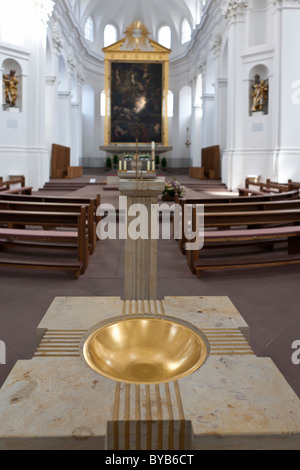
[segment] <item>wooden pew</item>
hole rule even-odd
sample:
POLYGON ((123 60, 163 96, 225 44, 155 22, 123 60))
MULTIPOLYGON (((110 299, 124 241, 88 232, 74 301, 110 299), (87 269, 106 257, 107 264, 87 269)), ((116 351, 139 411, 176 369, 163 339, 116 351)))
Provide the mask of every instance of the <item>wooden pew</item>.
POLYGON ((290 179, 289 178, 288 183, 289 190, 298 189, 300 190, 300 182, 294 182, 290 179))
POLYGON ((219 203, 223 204, 227 203, 238 204, 248 202, 276 201, 282 200, 297 199, 300 197, 299 189, 295 189, 290 191, 280 193, 268 194, 265 193, 260 195, 255 196, 227 196, 208 198, 195 197, 191 198, 180 198, 178 201, 181 205, 186 203, 189 204, 215 204, 219 203))
MULTIPOLYGON (((242 242, 253 242, 256 244, 263 242, 288 241, 288 254, 281 257, 271 258, 272 257, 255 259, 251 257, 250 261, 244 258, 238 260, 233 256, 228 260, 223 262, 219 257, 217 262, 208 261, 201 260, 201 249, 186 250, 188 265, 192 272, 200 278, 204 270, 237 268, 248 267, 269 266, 300 263, 300 209, 292 209, 287 211, 283 210, 244 212, 205 213, 204 218, 204 246, 227 247, 234 248, 236 245, 240 247, 242 242), (219 230, 212 230, 218 227, 219 230), (252 226, 255 228, 247 228, 252 226), (225 227, 224 231, 221 227, 225 227)), ((192 222, 191 227, 194 232, 196 229, 196 207, 192 208, 192 222)))
POLYGON ((81 203, 86 204, 92 202, 94 206, 94 213, 96 218, 96 213, 97 209, 101 201, 99 193, 96 197, 74 197, 65 196, 67 197, 61 196, 47 196, 43 195, 35 194, 29 196, 23 195, 12 195, 7 196, 0 192, 0 200, 22 201, 33 202, 56 203, 66 203, 64 204, 73 203, 81 203))
POLYGON ((31 195, 32 193, 32 187, 29 187, 25 186, 27 187, 22 187, 6 189, 0 192, 0 194, 4 194, 2 193, 9 194, 18 194, 31 195))
MULTIPOLYGON (((51 260, 52 255, 48 253, 49 259, 29 260, 19 259, 11 250, 7 252, 8 256, 0 257, 0 266, 18 267, 42 269, 51 269, 70 270, 74 271, 76 278, 86 270, 88 263, 88 236, 86 232, 86 208, 81 206, 80 211, 74 212, 51 212, 0 210, 0 246, 6 250, 10 243, 19 240, 30 241, 31 245, 40 248, 42 243, 42 247, 53 249, 56 243, 66 243, 66 248, 68 243, 76 243, 77 259, 70 261, 65 260, 61 257, 59 262, 55 262, 51 260), (26 227, 21 229, 11 228, 10 225, 19 224, 26 227), (68 229, 62 230, 53 229, 56 227, 65 227, 68 229), (45 227, 49 230, 39 228, 45 227)), ((28 247, 22 252, 26 255, 28 247)))
POLYGON ((285 200, 273 201, 262 201, 246 202, 242 202, 238 204, 231 203, 223 204, 204 204, 206 212, 237 212, 252 211, 279 210, 285 210, 296 209, 300 208, 300 198, 298 199, 285 200))
POLYGON ((30 211, 47 212, 75 212, 80 211, 80 207, 84 207, 86 212, 86 223, 88 232, 89 240, 89 253, 93 254, 95 249, 96 243, 96 225, 94 219, 93 205, 90 203, 86 204, 80 203, 63 203, 52 203, 19 201, 3 200, 0 197, 0 210, 30 211))
POLYGON ((0 193, 4 192, 8 194, 28 194, 26 195, 32 194, 32 187, 26 186, 25 185, 25 177, 23 176, 14 176, 16 177, 11 176, 9 180, 5 181, 4 182, 2 177, 0 180, 0 193), (20 187, 12 188, 10 187, 18 184, 22 185, 20 187))
POLYGON ((65 205, 67 204, 88 205, 92 206, 89 212, 89 235, 91 250, 91 255, 94 251, 95 247, 95 240, 98 240, 96 233, 96 227, 100 220, 99 216, 97 216, 97 209, 100 204, 100 193, 95 198, 85 197, 77 198, 58 196, 52 196, 32 195, 28 196, 24 195, 10 195, 4 194, 0 192, 0 201, 23 202, 37 203, 52 204, 60 204, 65 205), (94 218, 92 223, 91 218, 94 218))
POLYGON ((246 178, 245 184, 245 188, 250 188, 248 187, 253 186, 258 187, 261 192, 276 192, 274 193, 282 192, 286 192, 290 190, 291 189, 288 184, 282 184, 275 182, 273 182, 269 179, 266 180, 266 182, 254 182, 250 180, 252 179, 246 178))
MULTIPOLYGON (((296 191, 287 194, 287 198, 283 198, 284 194, 274 196, 267 196, 262 198, 258 197, 231 198, 195 199, 182 199, 178 201, 181 205, 182 216, 182 220, 184 220, 185 208, 186 204, 190 205, 203 204, 205 212, 234 212, 274 210, 286 210, 300 208, 300 198, 296 199, 290 199, 290 197, 300 194, 296 191), (217 201, 222 201, 221 203, 217 201)), ((182 225, 182 231, 181 238, 178 239, 178 246, 181 253, 185 254, 185 239, 184 228, 182 225)))
POLYGON ((286 184, 278 183, 273 181, 269 179, 267 179, 266 182, 274 187, 281 186, 286 186, 288 191, 296 189, 300 189, 300 182, 295 182, 290 179, 288 181, 286 184))
POLYGON ((239 196, 243 196, 256 195, 263 195, 264 193, 263 191, 255 190, 256 189, 244 188, 238 188, 238 190, 239 196))

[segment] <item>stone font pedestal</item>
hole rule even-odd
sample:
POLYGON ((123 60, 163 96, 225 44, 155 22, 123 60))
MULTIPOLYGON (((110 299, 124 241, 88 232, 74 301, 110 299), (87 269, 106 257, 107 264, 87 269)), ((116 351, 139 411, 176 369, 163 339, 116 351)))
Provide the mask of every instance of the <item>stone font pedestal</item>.
POLYGON ((152 204, 157 204, 157 196, 163 192, 165 185, 163 181, 157 179, 153 180, 125 180, 121 179, 119 183, 119 188, 122 195, 127 197, 127 208, 128 215, 126 223, 127 231, 127 238, 125 242, 125 257, 124 300, 150 300, 156 299, 157 283, 157 240, 151 238, 151 208, 152 204), (138 230, 140 233, 140 237, 136 238, 138 230), (137 212, 140 207, 141 211, 137 212))

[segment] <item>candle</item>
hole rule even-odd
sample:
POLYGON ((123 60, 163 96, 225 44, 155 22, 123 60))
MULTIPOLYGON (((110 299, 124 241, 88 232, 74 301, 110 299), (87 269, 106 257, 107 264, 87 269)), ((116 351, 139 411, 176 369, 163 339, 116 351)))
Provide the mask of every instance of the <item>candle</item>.
POLYGON ((156 142, 152 141, 152 150, 155 150, 155 143, 156 142))
POLYGON ((147 164, 147 171, 150 171, 150 161, 148 161, 147 164))
POLYGON ((127 171, 127 163, 128 162, 124 161, 124 171, 127 171))
POLYGON ((153 161, 152 164, 152 171, 155 171, 155 161, 153 161))
POLYGON ((119 170, 122 171, 122 161, 119 161, 119 170))

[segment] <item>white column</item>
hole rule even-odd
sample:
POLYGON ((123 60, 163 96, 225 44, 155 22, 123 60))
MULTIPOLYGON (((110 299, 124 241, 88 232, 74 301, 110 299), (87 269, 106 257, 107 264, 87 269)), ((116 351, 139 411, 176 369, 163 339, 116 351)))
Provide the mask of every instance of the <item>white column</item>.
POLYGON ((245 14, 248 4, 246 1, 238 0, 227 0, 223 5, 223 13, 228 25, 228 97, 226 149, 223 155, 222 162, 222 169, 223 181, 230 190, 236 189, 242 183, 243 175, 243 156, 241 150, 243 147, 243 129, 244 123, 243 114, 245 98, 242 77, 242 70, 241 57, 245 48, 245 14))
POLYGON ((217 141, 220 146, 221 154, 225 150, 226 146, 227 122, 227 79, 222 78, 218 78, 216 85, 218 98, 217 103, 218 103, 217 114, 217 141))
POLYGON ((58 106, 57 125, 57 129, 56 133, 57 137, 57 143, 64 146, 70 147, 71 143, 71 132, 70 128, 71 124, 70 114, 71 104, 71 95, 70 91, 58 91, 58 106))
POLYGON ((79 158, 82 154, 82 128, 81 109, 79 103, 72 103, 71 106, 71 162, 71 166, 79 166, 79 158))
POLYGON ((56 119, 57 113, 57 80, 55 76, 47 76, 46 79, 46 92, 45 96, 46 106, 46 145, 50 153, 51 149, 53 143, 56 143, 55 126, 56 119))
POLYGON ((203 117, 202 144, 202 148, 211 146, 215 144, 215 94, 205 93, 203 95, 203 117))
POLYGON ((278 38, 276 59, 277 69, 277 95, 274 99, 278 102, 278 107, 276 111, 276 130, 274 156, 275 154, 274 169, 275 173, 274 177, 280 182, 284 183, 289 179, 296 181, 300 181, 300 135, 299 131, 300 113, 300 72, 299 68, 300 46, 300 0, 284 0, 280 1, 276 0, 274 8, 276 9, 274 16, 278 30, 277 38, 278 38))
POLYGON ((191 121, 191 129, 190 134, 191 138, 190 155, 191 165, 189 166, 199 166, 199 150, 197 147, 197 121, 196 116, 195 99, 196 85, 196 81, 197 77, 194 76, 191 82, 192 93, 191 94, 191 106, 192 110, 191 121))

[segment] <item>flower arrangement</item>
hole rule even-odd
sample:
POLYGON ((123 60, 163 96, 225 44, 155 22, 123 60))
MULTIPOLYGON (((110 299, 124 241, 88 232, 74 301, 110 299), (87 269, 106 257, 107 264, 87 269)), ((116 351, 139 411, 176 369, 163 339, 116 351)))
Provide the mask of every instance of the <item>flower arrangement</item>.
POLYGON ((132 160, 133 159, 133 155, 131 154, 126 154, 123 156, 124 160, 132 160))
POLYGON ((140 156, 139 154, 139 159, 142 160, 148 160, 149 158, 149 154, 141 154, 140 156))
POLYGON ((180 184, 177 180, 173 180, 171 181, 170 181, 165 184, 165 188, 162 194, 163 197, 171 198, 175 198, 176 194, 179 197, 183 197, 185 193, 185 187, 180 184))

